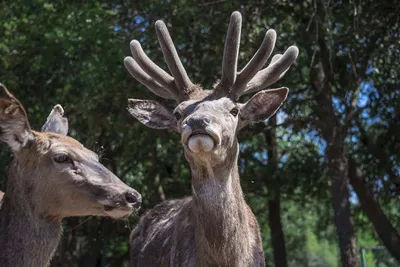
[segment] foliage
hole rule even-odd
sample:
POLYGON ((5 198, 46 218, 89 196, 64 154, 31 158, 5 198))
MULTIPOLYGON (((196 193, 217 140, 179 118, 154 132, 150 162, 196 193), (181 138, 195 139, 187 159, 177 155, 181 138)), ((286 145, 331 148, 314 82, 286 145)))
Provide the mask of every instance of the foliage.
MULTIPOLYGON (((242 40, 239 67, 248 61, 258 47, 267 28, 275 28, 278 34, 276 51, 281 53, 290 45, 296 42, 301 52, 295 65, 278 84, 290 87, 292 92, 278 117, 277 135, 279 160, 279 171, 271 175, 268 168, 267 144, 264 136, 268 124, 251 125, 239 137, 241 148, 240 164, 243 190, 260 223, 268 266, 273 266, 267 215, 267 201, 279 192, 282 203, 281 211, 289 266, 339 266, 339 253, 331 206, 328 175, 326 171, 324 150, 327 145, 318 128, 311 121, 303 122, 302 118, 318 119, 314 112, 317 94, 311 88, 310 70, 316 47, 315 39, 307 35, 315 32, 310 23, 319 16, 313 1, 271 1, 267 4, 254 2, 222 1, 193 3, 189 1, 90 1, 34 1, 14 0, 0 3, 0 80, 19 98, 26 108, 33 129, 40 128, 52 106, 56 103, 64 104, 70 123, 71 135, 90 148, 102 154, 102 162, 130 185, 142 193, 144 201, 141 214, 164 199, 179 198, 190 194, 190 174, 176 133, 148 129, 130 117, 126 111, 126 101, 128 97, 158 99, 129 75, 122 63, 124 56, 129 55, 129 42, 133 39, 140 40, 146 53, 159 65, 165 67, 153 27, 155 20, 162 19, 167 22, 179 53, 192 80, 209 88, 220 76, 223 45, 230 12, 240 10, 243 16, 242 40)), ((399 47, 398 18, 400 5, 370 1, 358 4, 340 3, 336 4, 323 1, 329 24, 323 37, 329 43, 334 67, 332 90, 333 107, 339 119, 344 120, 354 96, 359 95, 346 140, 349 152, 367 175, 367 181, 388 217, 397 230, 400 226, 399 192, 400 132, 399 47), (359 90, 352 84, 354 71, 359 73, 365 60, 368 64, 359 90)), ((102 218, 65 219, 63 237, 53 266, 122 266, 128 262, 128 245, 129 233, 139 218, 135 215, 127 221, 114 221, 102 218)), ((358 247, 382 245, 372 225, 361 209, 355 194, 351 190, 352 215, 357 231, 358 247)), ((5 191, 7 166, 11 159, 9 150, 2 144, 0 151, 0 189, 5 191)), ((366 255, 368 265, 391 257, 370 253, 366 255)), ((385 266, 395 266, 388 260, 385 266)))

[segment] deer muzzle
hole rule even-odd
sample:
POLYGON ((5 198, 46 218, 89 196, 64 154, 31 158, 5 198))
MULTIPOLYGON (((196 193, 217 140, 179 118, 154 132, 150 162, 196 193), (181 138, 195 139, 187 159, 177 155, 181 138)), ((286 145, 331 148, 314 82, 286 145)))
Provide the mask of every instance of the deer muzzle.
POLYGON ((142 200, 141 195, 135 190, 131 188, 115 177, 113 177, 115 181, 106 183, 98 183, 92 182, 86 186, 86 190, 90 195, 100 206, 99 208, 102 210, 102 215, 108 216, 115 219, 122 219, 132 214, 132 212, 137 211, 140 207, 142 200))
POLYGON ((115 219, 120 219, 128 217, 134 211, 139 209, 141 204, 142 199, 140 194, 135 191, 129 191, 122 194, 111 197, 99 202, 103 205, 103 212, 108 216, 115 219))
POLYGON ((208 126, 203 129, 193 129, 188 126, 183 129, 182 134, 182 143, 187 146, 190 151, 194 153, 204 153, 210 152, 216 148, 220 141, 219 136, 213 128, 208 126))

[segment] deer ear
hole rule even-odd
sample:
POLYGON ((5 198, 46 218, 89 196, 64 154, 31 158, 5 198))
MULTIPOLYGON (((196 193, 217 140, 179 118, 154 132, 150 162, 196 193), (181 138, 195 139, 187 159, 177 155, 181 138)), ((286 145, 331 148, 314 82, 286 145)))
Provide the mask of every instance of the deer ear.
POLYGON ((239 125, 239 129, 243 128, 246 125, 251 121, 255 122, 265 120, 274 115, 279 108, 285 100, 287 96, 288 92, 288 88, 283 87, 283 88, 274 89, 266 90, 261 91, 255 95, 246 103, 241 107, 240 112, 239 125))
POLYGON ((176 130, 177 122, 172 112, 161 104, 155 101, 147 100, 128 99, 128 110, 131 115, 137 119, 142 123, 147 126, 151 128, 160 129, 166 129, 168 128, 176 130))
POLYGON ((44 132, 53 132, 62 135, 67 135, 68 133, 68 120, 64 115, 64 111, 63 107, 59 104, 58 104, 53 107, 45 123, 42 127, 41 131, 44 132))
POLYGON ((3 84, 0 84, 0 140, 6 142, 14 152, 18 151, 26 145, 28 141, 34 138, 28 121, 26 113, 23 107, 20 103, 6 88, 3 84))

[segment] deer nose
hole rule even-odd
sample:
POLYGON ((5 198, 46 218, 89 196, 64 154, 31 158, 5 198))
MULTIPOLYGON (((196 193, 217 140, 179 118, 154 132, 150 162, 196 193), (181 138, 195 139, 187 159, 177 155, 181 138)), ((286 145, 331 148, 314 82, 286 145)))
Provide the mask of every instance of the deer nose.
POLYGON ((135 193, 129 192, 125 194, 125 198, 127 202, 127 203, 132 204, 133 207, 137 209, 140 208, 141 202, 142 202, 142 198, 140 194, 139 193, 135 193))
POLYGON ((211 120, 209 118, 205 117, 190 117, 187 122, 188 125, 192 128, 204 128, 208 126, 211 122, 211 120))

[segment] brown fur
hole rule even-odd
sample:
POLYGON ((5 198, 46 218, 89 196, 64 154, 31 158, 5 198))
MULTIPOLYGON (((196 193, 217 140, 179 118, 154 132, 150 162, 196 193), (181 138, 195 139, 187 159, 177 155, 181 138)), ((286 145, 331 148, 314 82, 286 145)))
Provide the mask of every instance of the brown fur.
MULTIPOLYGON (((182 200, 167 201, 158 205, 142 217, 141 221, 131 234, 131 266, 139 267, 144 266, 224 266, 228 267, 257 266, 265 266, 260 232, 256 219, 251 210, 246 203, 241 188, 237 162, 238 158, 239 146, 236 139, 236 135, 240 125, 247 121, 232 116, 229 111, 238 105, 230 99, 213 95, 206 95, 204 99, 184 101, 174 111, 182 114, 183 118, 176 122, 178 132, 183 133, 185 127, 190 124, 190 118, 208 119, 208 126, 219 135, 220 142, 212 152, 206 153, 192 153, 184 141, 185 156, 190 165, 191 170, 192 196, 182 200)), ((170 125, 170 123, 153 121, 145 116, 144 121, 149 122, 153 125, 170 125)), ((252 106, 242 110, 255 110, 252 106)), ((136 116, 136 110, 132 108, 131 113, 136 116)), ((161 112, 158 106, 157 115, 161 112)))
POLYGON ((260 47, 249 62, 241 71, 237 71, 242 18, 238 11, 232 13, 225 44, 223 59, 221 81, 214 84, 213 90, 204 91, 200 86, 193 86, 180 60, 166 26, 161 20, 155 23, 156 32, 167 64, 172 76, 161 69, 147 57, 137 40, 131 42, 132 57, 125 57, 124 64, 131 75, 157 95, 167 99, 175 99, 179 104, 173 112, 156 102, 148 100, 129 99, 129 112, 142 123, 149 127, 159 129, 172 129, 180 133, 186 157, 191 169, 192 197, 182 200, 165 202, 157 206, 143 217, 131 236, 131 266, 141 267, 162 266, 219 266, 234 267, 265 266, 260 231, 255 217, 245 202, 240 184, 237 160, 239 149, 236 137, 238 131, 252 121, 260 121, 265 120, 274 114, 286 98, 289 89, 283 88, 261 91, 280 79, 298 56, 298 47, 290 46, 283 55, 275 55, 268 67, 262 70, 272 52, 276 38, 275 30, 268 30, 260 47), (241 95, 259 91, 245 105, 237 102, 241 95))
MULTIPOLYGON (((192 178, 193 190, 193 196, 182 200, 167 201, 158 205, 148 213, 142 217, 140 223, 131 234, 131 266, 264 266, 264 258, 258 225, 255 217, 243 199, 243 195, 239 182, 239 177, 236 168, 225 182, 223 177, 217 179, 222 180, 221 184, 217 181, 213 182, 208 180, 209 186, 198 184, 193 180, 203 180, 203 183, 209 178, 205 169, 200 170, 201 176, 192 178)), ((221 167, 216 165, 215 170, 221 167)))
MULTIPOLYGON (((54 251, 59 241, 61 230, 61 221, 64 217, 96 215, 120 218, 131 214, 133 207, 132 197, 141 198, 137 192, 126 185, 102 165, 99 163, 97 155, 72 138, 52 132, 38 132, 31 130, 23 107, 14 96, 9 93, 5 87, 0 84, 0 140, 7 142, 14 153, 14 158, 9 167, 7 188, 2 200, 0 210, 0 267, 28 266, 46 266, 49 262, 54 251)), ((47 130, 54 130, 50 124, 47 130)), ((57 127, 62 124, 56 123, 57 127)))

